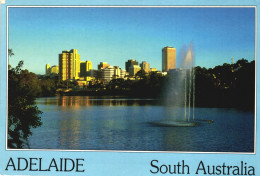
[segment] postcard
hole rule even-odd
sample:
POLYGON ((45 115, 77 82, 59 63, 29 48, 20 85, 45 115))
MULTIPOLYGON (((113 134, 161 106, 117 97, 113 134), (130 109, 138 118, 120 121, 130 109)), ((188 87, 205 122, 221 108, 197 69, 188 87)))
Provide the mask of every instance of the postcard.
POLYGON ((0 175, 88 175, 92 176, 153 175, 260 175, 259 167, 258 104, 259 99, 257 78, 259 75, 257 58, 258 52, 258 1, 238 2, 228 1, 224 4, 211 1, 185 1, 181 2, 167 1, 157 2, 119 1, 49 1, 1 0, 1 76, 0 141, 0 175))

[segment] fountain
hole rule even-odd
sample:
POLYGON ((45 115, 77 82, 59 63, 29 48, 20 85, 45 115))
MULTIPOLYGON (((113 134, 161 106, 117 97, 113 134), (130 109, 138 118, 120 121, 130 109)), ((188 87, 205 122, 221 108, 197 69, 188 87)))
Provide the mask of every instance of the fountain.
POLYGON ((151 124, 158 126, 172 126, 185 127, 198 126, 200 123, 197 121, 195 121, 195 78, 194 61, 194 57, 192 48, 191 44, 187 50, 185 46, 180 52, 180 58, 182 62, 181 67, 177 69, 172 70, 168 73, 169 74, 169 81, 167 84, 167 89, 166 93, 165 100, 166 107, 170 108, 170 112, 172 110, 171 106, 173 106, 180 112, 173 115, 166 115, 172 118, 159 121, 151 122, 151 124))

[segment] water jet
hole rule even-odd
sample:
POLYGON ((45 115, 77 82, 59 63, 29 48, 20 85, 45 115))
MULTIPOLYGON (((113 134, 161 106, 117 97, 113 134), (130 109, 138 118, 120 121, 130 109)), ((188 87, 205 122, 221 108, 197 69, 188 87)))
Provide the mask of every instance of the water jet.
POLYGON ((179 117, 173 116, 170 119, 151 122, 151 124, 156 126, 175 127, 192 127, 197 126, 201 123, 199 121, 195 121, 195 76, 194 61, 194 57, 192 48, 192 44, 190 44, 189 48, 184 47, 180 52, 180 58, 182 63, 180 68, 175 69, 168 71, 168 75, 170 79, 168 83, 166 93, 165 100, 165 104, 168 106, 183 107, 183 111, 177 116, 179 117))

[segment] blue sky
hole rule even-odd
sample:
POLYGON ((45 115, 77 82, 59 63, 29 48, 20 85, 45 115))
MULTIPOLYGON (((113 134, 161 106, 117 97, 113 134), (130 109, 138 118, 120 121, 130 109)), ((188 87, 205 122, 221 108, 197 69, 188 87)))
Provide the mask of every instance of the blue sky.
POLYGON ((77 49, 82 61, 91 60, 93 64, 93 68, 97 69, 98 63, 102 61, 125 68, 125 61, 134 58, 139 62, 146 61, 150 63, 151 67, 161 70, 161 49, 166 46, 172 46, 176 48, 177 54, 177 67, 179 64, 179 52, 185 44, 187 47, 192 41, 193 45, 196 65, 209 68, 226 63, 230 63, 233 56, 235 61, 239 59, 244 58, 250 61, 255 59, 255 8, 45 8, 25 8, 18 7, 14 8, 9 8, 9 48, 13 49, 15 55, 10 60, 10 65, 15 66, 19 60, 24 60, 24 68, 41 75, 45 73, 45 64, 58 65, 58 54, 64 50, 77 49))

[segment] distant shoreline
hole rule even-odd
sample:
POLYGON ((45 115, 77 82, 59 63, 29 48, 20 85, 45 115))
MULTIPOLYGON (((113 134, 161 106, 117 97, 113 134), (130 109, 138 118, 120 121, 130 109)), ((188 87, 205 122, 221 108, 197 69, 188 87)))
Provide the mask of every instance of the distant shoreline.
MULTIPOLYGON (((55 96, 37 97, 40 98, 46 98, 64 96, 77 96, 97 98, 97 97, 109 99, 121 99, 123 98, 131 100, 134 99, 141 99, 145 100, 147 99, 154 100, 160 102, 158 103, 163 105, 163 104, 167 105, 167 103, 165 103, 165 99, 164 97, 156 96, 158 97, 141 96, 137 96, 129 94, 109 94, 107 91, 106 93, 102 92, 103 93, 99 92, 95 93, 93 92, 89 94, 86 93, 90 93, 88 91, 80 90, 70 90, 72 91, 56 94, 55 96)), ((200 101, 197 101, 197 103, 195 105, 196 108, 204 108, 202 107, 209 108, 233 108, 242 110, 251 111, 255 109, 255 107, 251 107, 245 106, 246 107, 234 106, 227 105, 220 103, 222 102, 212 103, 214 102, 210 103, 204 104, 206 103, 200 103, 200 101)), ((172 104, 173 105, 174 105, 173 101, 172 104)))

